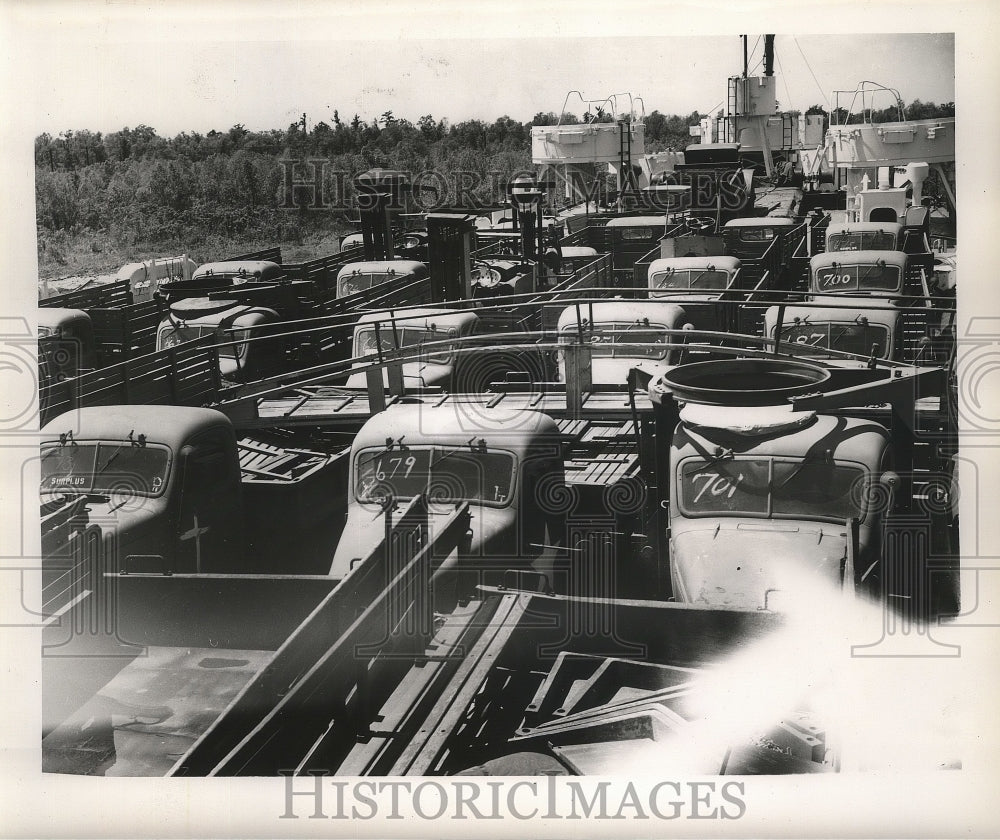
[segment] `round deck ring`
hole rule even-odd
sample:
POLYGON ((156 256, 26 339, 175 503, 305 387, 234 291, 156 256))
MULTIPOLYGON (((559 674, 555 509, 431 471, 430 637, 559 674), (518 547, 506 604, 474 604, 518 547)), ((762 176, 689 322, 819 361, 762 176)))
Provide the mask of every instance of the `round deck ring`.
POLYGON ((733 406, 765 406, 786 404, 788 398, 817 390, 819 386, 830 378, 830 371, 817 365, 798 361, 775 359, 727 359, 692 363, 678 366, 664 374, 660 381, 678 400, 708 405, 733 406))

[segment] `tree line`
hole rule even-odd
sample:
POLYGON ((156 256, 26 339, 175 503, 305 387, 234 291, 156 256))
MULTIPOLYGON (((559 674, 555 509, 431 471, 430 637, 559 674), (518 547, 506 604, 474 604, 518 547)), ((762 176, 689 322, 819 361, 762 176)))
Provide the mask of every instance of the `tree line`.
MULTIPOLYGON (((196 244, 207 233, 233 237, 251 235, 262 239, 293 240, 314 229, 345 228, 346 211, 338 207, 327 213, 287 212, 287 161, 323 160, 328 193, 348 190, 341 198, 350 202, 351 179, 335 181, 338 172, 353 175, 376 166, 412 172, 468 172, 476 175, 474 197, 485 205, 502 201, 502 186, 513 173, 530 168, 530 135, 532 126, 612 120, 612 116, 600 110, 580 116, 541 111, 525 123, 505 115, 493 121, 469 120, 454 123, 426 114, 413 123, 388 111, 366 122, 357 114, 346 120, 335 110, 330 121, 298 121, 281 130, 252 131, 239 124, 224 131, 186 132, 163 138, 150 126, 142 125, 104 134, 85 130, 40 135, 35 139, 36 210, 40 250, 55 236, 84 232, 102 236, 124 248, 173 248, 196 244)), ((646 151, 681 150, 693 141, 688 127, 698 124, 703 114, 667 115, 655 110, 644 118, 646 151)), ((908 118, 954 114, 953 102, 942 106, 917 100, 905 109, 908 118)), ((815 105, 807 113, 823 110, 815 105)), ((443 196, 451 204, 454 194, 443 196)))

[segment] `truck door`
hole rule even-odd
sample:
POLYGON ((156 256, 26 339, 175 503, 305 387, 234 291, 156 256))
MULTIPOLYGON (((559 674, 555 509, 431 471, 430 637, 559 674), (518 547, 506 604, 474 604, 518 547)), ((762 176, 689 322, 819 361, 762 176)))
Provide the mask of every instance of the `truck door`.
POLYGON ((234 443, 222 428, 204 433, 182 448, 180 456, 181 480, 178 512, 175 572, 239 572, 243 566, 245 543, 239 466, 234 443))

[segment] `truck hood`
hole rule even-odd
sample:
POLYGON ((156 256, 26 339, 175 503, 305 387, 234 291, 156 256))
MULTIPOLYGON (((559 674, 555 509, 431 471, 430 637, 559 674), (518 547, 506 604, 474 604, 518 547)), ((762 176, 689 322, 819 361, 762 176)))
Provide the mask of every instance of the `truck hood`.
MULTIPOLYGON (((358 562, 372 552, 384 537, 384 521, 378 509, 373 506, 363 506, 355 504, 351 508, 342 534, 335 551, 329 574, 336 579, 343 579, 358 562)), ((470 552, 471 557, 499 558, 509 556, 513 562, 516 557, 516 513, 510 508, 493 508, 470 504, 472 534, 470 552)), ((429 504, 429 526, 433 535, 435 524, 442 525, 455 508, 455 503, 429 504)))
POLYGON ((817 580, 826 580, 832 585, 839 585, 847 547, 845 528, 836 524, 795 521, 706 519, 674 529, 671 540, 671 575, 675 598, 682 602, 749 609, 777 609, 798 597, 814 597, 817 580))
POLYGON ((123 504, 102 494, 65 496, 62 500, 54 500, 42 505, 41 520, 43 559, 66 559, 71 537, 93 525, 99 527, 102 532, 115 531, 115 556, 105 558, 105 571, 117 571, 119 565, 133 550, 144 555, 158 554, 168 559, 172 549, 171 534, 163 512, 154 507, 153 500, 143 497, 136 497, 123 504))

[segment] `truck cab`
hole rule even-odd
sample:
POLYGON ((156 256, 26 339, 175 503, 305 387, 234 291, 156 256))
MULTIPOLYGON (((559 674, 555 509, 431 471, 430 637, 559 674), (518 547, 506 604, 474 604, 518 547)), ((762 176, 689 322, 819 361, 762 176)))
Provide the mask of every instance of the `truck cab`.
POLYGON ((337 276, 337 298, 342 298, 365 291, 388 281, 407 276, 417 280, 428 276, 428 269, 424 263, 413 260, 373 260, 349 263, 341 268, 337 276))
POLYGON ((115 566, 100 571, 207 572, 241 568, 244 554, 242 498, 236 440, 230 420, 216 410, 147 405, 87 407, 61 415, 41 428, 41 513, 44 556, 59 556, 75 531, 96 527, 113 530, 116 546, 115 566))
POLYGON ((157 329, 157 351, 206 335, 214 335, 219 343, 219 358, 220 374, 224 379, 235 382, 253 380, 279 369, 283 363, 284 344, 281 339, 263 339, 262 326, 269 324, 276 324, 281 320, 279 314, 273 309, 245 304, 232 300, 199 297, 176 300, 170 304, 168 313, 157 329))
POLYGON ((654 249, 665 235, 666 215, 649 215, 647 216, 625 216, 613 218, 608 221, 605 228, 608 248, 612 256, 612 269, 618 271, 631 270, 637 260, 654 249))
MULTIPOLYGON (((803 346, 807 357, 817 358, 832 357, 830 350, 847 352, 878 359, 897 359, 902 344, 900 312, 889 309, 901 300, 906 269, 906 255, 900 251, 848 250, 822 253, 811 257, 809 293, 803 306, 786 306, 783 314, 780 339, 803 346), (878 296, 869 307, 860 296, 878 296)), ((773 306, 765 312, 765 333, 770 339, 778 336, 779 307, 773 306)))
POLYGON ((39 361, 44 381, 55 381, 59 379, 75 377, 83 371, 94 367, 95 357, 95 341, 92 319, 84 310, 52 307, 39 307, 37 313, 39 348, 39 361))
POLYGON ((443 521, 454 509, 456 502, 469 501, 472 515, 470 555, 474 570, 495 580, 508 567, 551 572, 552 550, 562 539, 563 521, 543 504, 548 489, 562 486, 565 480, 558 425, 544 413, 526 410, 503 410, 462 403, 439 406, 413 402, 395 404, 370 418, 359 431, 351 447, 347 522, 330 567, 331 576, 341 580, 383 535, 372 523, 387 506, 427 494, 431 521, 443 521))
POLYGON ((81 408, 56 417, 41 429, 41 505, 43 570, 63 574, 81 536, 86 547, 94 535, 103 555, 97 571, 162 575, 184 573, 309 575, 324 574, 344 521, 347 450, 331 453, 284 447, 260 438, 237 438, 231 421, 223 414, 212 409, 161 405, 118 405, 81 408))
MULTIPOLYGON (((651 360, 670 365, 680 353, 669 349, 664 345, 677 342, 667 331, 684 329, 688 322, 686 311, 675 303, 664 301, 640 300, 613 300, 566 307, 559 316, 557 327, 560 343, 587 342, 591 347, 591 382, 595 385, 626 385, 631 368, 638 362, 651 360)), ((564 351, 558 349, 557 356, 559 381, 566 382, 566 364, 564 351)))
POLYGON ((871 585, 881 554, 881 521, 887 506, 880 503, 882 482, 891 485, 895 476, 888 469, 890 452, 888 432, 879 424, 859 419, 819 415, 811 412, 792 413, 787 406, 742 407, 684 404, 671 444, 669 519, 671 582, 675 599, 694 604, 751 609, 782 610, 789 599, 810 595, 818 578, 837 588, 852 568, 857 579, 871 585), (851 555, 849 519, 857 522, 857 556, 851 555))
MULTIPOLYGON (((352 356, 358 360, 353 367, 364 367, 364 357, 376 357, 380 350, 388 352, 404 348, 418 348, 429 342, 441 342, 466 336, 474 332, 479 319, 475 313, 469 310, 422 308, 398 312, 372 312, 363 314, 354 330, 352 356)), ((417 389, 437 386, 451 390, 457 361, 452 344, 430 349, 417 360, 404 362, 402 366, 404 386, 417 389)), ((367 387, 367 380, 365 372, 351 373, 346 383, 348 387, 367 387)), ((383 378, 388 388, 388 374, 383 370, 383 378)))
POLYGON ((791 233, 798 225, 794 219, 778 216, 734 218, 726 223, 722 231, 724 246, 727 254, 742 260, 759 259, 777 242, 778 261, 783 262, 791 244, 789 238, 791 233))
POLYGON ((648 271, 649 298, 659 300, 668 300, 683 307, 695 329, 708 330, 728 329, 728 322, 720 302, 727 291, 738 286, 741 264, 739 259, 731 256, 697 256, 654 259, 648 271))
POLYGON ((569 245, 565 246, 561 246, 560 251, 561 262, 560 267, 560 273, 568 274, 583 266, 588 264, 597 259, 599 255, 596 249, 592 247, 579 245, 569 245))

